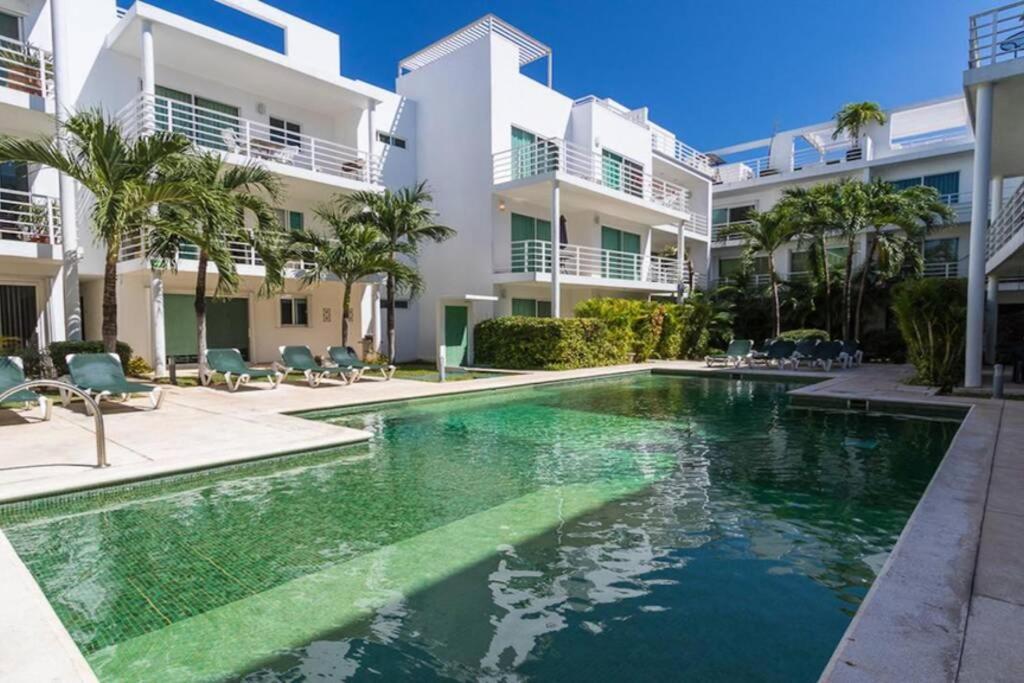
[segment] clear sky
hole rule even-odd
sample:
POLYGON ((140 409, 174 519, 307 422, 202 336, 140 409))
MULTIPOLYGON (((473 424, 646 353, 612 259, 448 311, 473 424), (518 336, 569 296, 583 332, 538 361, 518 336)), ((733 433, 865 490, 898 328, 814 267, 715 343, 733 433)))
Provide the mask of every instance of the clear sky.
MULTIPOLYGON (((1009 0, 773 0, 653 0, 627 3, 613 0, 491 0, 268 0, 270 4, 341 34, 342 74, 393 89, 398 60, 491 11, 554 49, 554 87, 574 98, 592 94, 615 99, 630 107, 649 106, 651 118, 699 149, 710 149, 771 135, 773 128, 786 129, 827 120, 844 102, 874 99, 887 108, 960 93, 966 59, 968 16, 1003 4, 1009 0)), ((213 0, 149 0, 156 4, 272 47, 275 35, 218 7, 213 0)))

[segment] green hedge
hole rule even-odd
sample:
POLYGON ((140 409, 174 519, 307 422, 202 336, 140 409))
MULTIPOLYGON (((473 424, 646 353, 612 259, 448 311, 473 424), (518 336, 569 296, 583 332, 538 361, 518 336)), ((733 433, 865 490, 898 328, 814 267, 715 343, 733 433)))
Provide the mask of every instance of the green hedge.
POLYGON ((576 318, 594 318, 602 321, 614 332, 622 337, 632 353, 635 361, 642 362, 654 357, 673 358, 678 354, 678 344, 672 347, 672 339, 665 340, 665 324, 669 309, 675 305, 639 300, 612 298, 592 298, 584 301, 577 305, 575 312, 576 318))
POLYGON ((625 363, 628 359, 629 347, 624 336, 613 331, 601 320, 582 318, 559 319, 512 316, 485 320, 476 326, 474 332, 475 362, 505 369, 543 369, 552 370, 602 366, 625 363))
POLYGON ((925 278, 903 282, 894 287, 892 309, 907 349, 907 356, 916 369, 916 381, 948 391, 960 380, 964 362, 966 330, 966 280, 925 278))
MULTIPOLYGON (((63 342, 52 342, 48 347, 48 352, 53 364, 57 377, 66 376, 69 372, 66 361, 66 356, 70 354, 85 353, 104 353, 103 343, 99 341, 65 341, 63 342)), ((132 349, 127 343, 117 341, 117 353, 121 360, 122 366, 127 371, 132 355, 132 349)))
POLYGON ((830 341, 830 336, 828 332, 818 329, 809 328, 805 329, 798 329, 786 331, 781 333, 778 338, 790 341, 798 341, 806 339, 811 339, 821 341, 830 341))

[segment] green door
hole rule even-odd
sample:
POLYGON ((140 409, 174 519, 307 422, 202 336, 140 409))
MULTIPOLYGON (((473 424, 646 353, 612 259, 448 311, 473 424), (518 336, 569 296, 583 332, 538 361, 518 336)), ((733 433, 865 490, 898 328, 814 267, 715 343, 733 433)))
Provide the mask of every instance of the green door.
POLYGON ((538 173, 537 160, 536 135, 512 126, 511 132, 512 166, 512 181, 533 176, 538 173))
POLYGON ((444 309, 444 326, 445 366, 450 367, 457 367, 466 365, 468 361, 468 307, 463 305, 446 305, 444 309))
POLYGON ((641 244, 641 239, 639 235, 602 225, 602 249, 606 251, 603 256, 603 276, 609 278, 634 280, 639 279, 641 244))
POLYGON ((511 213, 511 252, 512 272, 550 272, 550 256, 551 226, 549 221, 513 213, 511 213))
POLYGON ((605 186, 615 190, 622 189, 622 177, 623 157, 608 150, 602 150, 602 179, 605 186))
MULTIPOLYGON (((207 344, 209 348, 238 348, 245 359, 249 359, 249 328, 248 301, 243 298, 211 299, 207 301, 207 344)), ((194 309, 195 296, 180 294, 166 294, 164 303, 165 317, 165 339, 167 355, 184 362, 197 361, 197 327, 194 309)))

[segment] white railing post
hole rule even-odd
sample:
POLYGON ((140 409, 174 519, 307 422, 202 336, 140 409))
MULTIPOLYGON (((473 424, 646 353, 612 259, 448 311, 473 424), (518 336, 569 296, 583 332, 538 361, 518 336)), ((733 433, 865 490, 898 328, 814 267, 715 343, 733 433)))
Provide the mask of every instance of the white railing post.
POLYGON ((310 171, 316 171, 316 138, 309 138, 310 152, 310 171))
POLYGON ((40 96, 44 98, 48 96, 46 61, 46 53, 41 49, 33 47, 29 47, 29 54, 38 59, 39 79, 39 84, 40 96))
POLYGON ((246 157, 252 157, 251 132, 251 121, 245 119, 244 126, 244 141, 245 145, 244 148, 246 157))
POLYGON ((53 202, 51 198, 48 197, 45 199, 46 203, 47 225, 48 233, 48 242, 52 245, 56 244, 56 239, 53 202))

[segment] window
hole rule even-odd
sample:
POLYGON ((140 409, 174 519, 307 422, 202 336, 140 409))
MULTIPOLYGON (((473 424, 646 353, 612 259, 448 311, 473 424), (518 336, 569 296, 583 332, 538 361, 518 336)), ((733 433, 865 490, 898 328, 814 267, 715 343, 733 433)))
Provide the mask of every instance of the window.
POLYGON ((244 142, 239 139, 240 128, 239 111, 237 107, 162 86, 156 85, 157 99, 155 109, 156 125, 159 130, 168 130, 181 133, 198 145, 223 151, 238 152, 244 142))
POLYGON ((602 225, 601 234, 602 258, 602 275, 609 278, 634 280, 639 279, 641 244, 641 239, 640 235, 602 225))
POLYGON ((301 128, 300 124, 284 120, 280 118, 270 117, 269 121, 271 141, 281 144, 299 147, 301 146, 301 128))
POLYGON ((889 182, 895 189, 900 190, 922 185, 934 188, 943 200, 949 203, 954 204, 959 202, 959 171, 901 179, 889 182))
POLYGON ((539 317, 551 317, 551 302, 531 299, 512 298, 512 315, 516 316, 539 317))
POLYGON ((606 149, 602 149, 602 181, 605 186, 613 189, 620 190, 635 196, 643 196, 643 166, 618 154, 606 149))
POLYGON ((17 340, 18 345, 29 345, 34 343, 37 324, 37 309, 36 288, 31 285, 0 285, 0 337, 17 340))
MULTIPOLYGON (((811 251, 793 251, 790 256, 790 274, 799 273, 812 273, 815 269, 811 251)), ((847 247, 832 247, 828 249, 828 264, 831 271, 842 270, 845 266, 847 247)))
POLYGON ((743 258, 721 258, 719 261, 719 278, 723 280, 729 280, 741 274, 743 270, 743 258))
POLYGON ((304 229, 304 214, 301 212, 282 209, 279 208, 274 210, 281 228, 285 231, 300 231, 304 229))
POLYGON ((729 227, 734 224, 744 222, 750 220, 751 213, 757 209, 755 204, 730 207, 714 208, 712 212, 712 228, 713 232, 717 232, 719 237, 724 237, 728 235, 733 231, 729 227))
POLYGON ((924 241, 923 251, 924 260, 926 264, 939 263, 952 263, 958 261, 959 238, 949 238, 929 239, 924 241))
MULTIPOLYGON (((395 305, 395 309, 409 309, 409 301, 402 299, 396 299, 394 303, 395 305)), ((387 300, 381 297, 380 304, 380 309, 386 309, 387 305, 387 300)))
POLYGON ((304 297, 282 297, 280 300, 280 322, 281 326, 308 326, 308 300, 304 297))
POLYGON ((386 133, 382 131, 377 131, 377 138, 381 143, 402 149, 406 149, 406 140, 391 134, 386 133))
POLYGON ((0 11, 0 37, 15 41, 21 41, 21 21, 19 16, 0 11))
POLYGON ((513 213, 511 213, 511 250, 512 272, 550 272, 550 244, 552 237, 550 221, 513 213))

